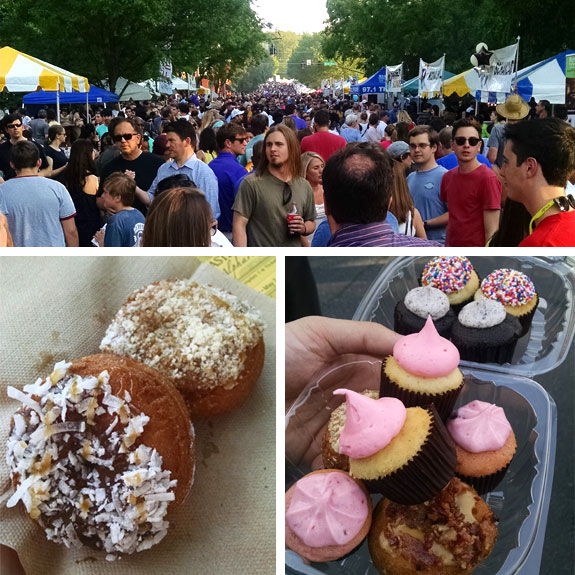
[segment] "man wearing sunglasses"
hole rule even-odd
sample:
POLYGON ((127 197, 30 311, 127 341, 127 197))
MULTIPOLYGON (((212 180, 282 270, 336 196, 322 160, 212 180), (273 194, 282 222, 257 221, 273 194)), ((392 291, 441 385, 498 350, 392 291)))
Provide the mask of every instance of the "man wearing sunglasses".
POLYGON ((481 142, 481 127, 477 121, 469 118, 464 118, 454 123, 452 132, 453 148, 458 160, 458 166, 445 173, 441 181, 440 200, 447 203, 449 215, 446 240, 446 246, 457 247, 484 247, 498 228, 501 203, 501 183, 493 171, 477 160, 481 142))
POLYGON ((232 122, 221 127, 216 134, 216 141, 219 152, 217 157, 208 164, 218 178, 218 197, 221 214, 218 220, 218 227, 230 241, 232 236, 233 206, 235 198, 235 191, 239 182, 247 173, 246 169, 239 163, 238 157, 245 153, 248 137, 245 128, 240 124, 232 122))
MULTIPOLYGON (((11 154, 13 146, 18 142, 25 141, 29 141, 22 135, 25 128, 22 119, 19 113, 12 113, 4 117, 2 121, 2 128, 8 137, 6 141, 0 144, 0 169, 3 173, 3 178, 5 181, 10 179, 16 177, 16 172, 11 165, 11 154)), ((47 157, 43 148, 40 144, 32 140, 37 149, 41 163, 38 174, 40 176, 50 177, 52 171, 50 161, 47 157)))
POLYGON ((111 174, 117 172, 125 173, 134 179, 136 183, 136 198, 132 206, 146 216, 147 206, 150 202, 147 191, 151 186, 158 171, 164 162, 162 158, 141 149, 143 135, 138 123, 131 119, 123 118, 121 120, 117 120, 112 125, 112 135, 115 145, 120 151, 120 155, 106 163, 102 169, 98 195, 101 197, 105 180, 111 174))

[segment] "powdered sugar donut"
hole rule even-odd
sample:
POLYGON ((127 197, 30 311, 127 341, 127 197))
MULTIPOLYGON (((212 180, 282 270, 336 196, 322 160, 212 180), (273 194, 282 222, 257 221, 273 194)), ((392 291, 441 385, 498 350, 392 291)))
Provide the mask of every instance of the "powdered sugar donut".
POLYGON ((118 312, 108 328, 100 346, 100 350, 129 356, 161 371, 171 379, 182 394, 193 416, 203 417, 227 412, 246 398, 260 376, 264 360, 263 323, 258 312, 235 296, 223 290, 210 286, 202 286, 190 280, 172 280, 154 283, 134 292, 118 312))
POLYGON ((8 395, 23 404, 13 417, 8 443, 7 458, 15 491, 6 506, 11 507, 22 501, 29 515, 43 527, 48 539, 68 546, 84 544, 106 551, 109 559, 149 548, 163 539, 170 523, 165 519, 169 510, 183 502, 192 484, 194 471, 194 432, 184 402, 173 385, 157 371, 130 359, 110 354, 101 354, 84 358, 72 363, 60 362, 46 379, 24 387, 23 391, 9 386, 8 395))

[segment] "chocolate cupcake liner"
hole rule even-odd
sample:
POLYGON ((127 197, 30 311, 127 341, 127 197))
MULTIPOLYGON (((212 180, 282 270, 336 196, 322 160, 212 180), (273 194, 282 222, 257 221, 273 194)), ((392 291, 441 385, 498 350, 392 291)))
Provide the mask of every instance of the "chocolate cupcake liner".
MULTIPOLYGON (((402 335, 408 335, 414 333, 419 333, 425 325, 426 319, 420 317, 408 310, 403 300, 397 303, 394 312, 394 331, 402 335)), ((444 338, 449 339, 451 334, 451 329, 456 317, 452 309, 449 309, 445 316, 432 320, 437 331, 444 338)))
POLYGON ((385 477, 374 480, 363 480, 368 490, 373 493, 381 493, 385 497, 396 503, 410 505, 419 504, 432 498, 444 488, 454 475, 456 463, 456 456, 455 445, 451 437, 433 405, 428 405, 426 409, 431 412, 432 420, 430 433, 416 455, 402 467, 385 477))
POLYGON ((520 316, 516 316, 519 320, 521 324, 522 328, 522 333, 521 331, 520 337, 526 334, 529 330, 531 326, 532 320, 539 303, 539 297, 536 293, 535 297, 537 298, 536 304, 531 311, 527 313, 520 316))
POLYGON ((460 473, 456 473, 456 476, 476 489, 477 492, 481 495, 492 491, 503 479, 508 469, 510 464, 492 474, 478 477, 468 476, 460 473))
POLYGON ((382 365, 382 370, 379 397, 393 397, 401 400, 405 407, 422 407, 433 403, 443 422, 446 422, 452 411, 457 398, 463 387, 463 382, 455 389, 439 394, 414 392, 403 388, 389 378, 385 372, 385 361, 382 365))
POLYGON ((505 344, 500 344, 490 347, 480 347, 476 345, 468 346, 464 345, 459 342, 455 344, 459 351, 461 360, 471 361, 481 363, 496 363, 498 364, 511 363, 517 342, 517 339, 505 344))

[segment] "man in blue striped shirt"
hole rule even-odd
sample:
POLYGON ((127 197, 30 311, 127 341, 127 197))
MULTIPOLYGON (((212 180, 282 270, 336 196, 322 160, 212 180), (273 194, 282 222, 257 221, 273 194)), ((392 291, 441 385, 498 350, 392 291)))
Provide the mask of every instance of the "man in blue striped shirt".
POLYGON ((167 137, 169 154, 173 161, 161 165, 153 182, 148 191, 150 202, 154 198, 158 182, 176 174, 183 173, 187 175, 204 194, 211 207, 213 218, 217 220, 220 216, 220 211, 218 197, 218 180, 213 171, 203 162, 197 159, 195 154, 196 134, 192 125, 183 118, 165 125, 164 132, 167 137))
POLYGON ((439 243, 394 233, 390 225, 385 220, 392 199, 393 174, 390 155, 377 143, 363 142, 351 144, 333 154, 327 162, 322 176, 324 191, 325 209, 332 233, 328 246, 340 247, 440 247, 439 243))

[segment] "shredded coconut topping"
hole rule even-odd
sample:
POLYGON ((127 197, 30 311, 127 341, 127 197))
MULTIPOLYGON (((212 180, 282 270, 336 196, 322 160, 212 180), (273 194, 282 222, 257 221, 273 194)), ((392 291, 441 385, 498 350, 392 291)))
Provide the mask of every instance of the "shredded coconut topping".
POLYGON ((47 379, 24 387, 23 392, 9 386, 7 394, 23 403, 21 409, 14 415, 13 424, 7 445, 7 462, 18 485, 6 507, 13 507, 21 500, 31 517, 39 522, 45 530, 48 539, 72 547, 83 543, 108 552, 107 559, 112 561, 119 554, 144 550, 159 542, 166 534, 169 523, 164 520, 169 502, 174 500, 175 480, 170 480, 171 471, 162 469, 162 458, 155 449, 135 443, 150 419, 143 413, 134 413, 134 406, 123 399, 112 395, 108 372, 104 371, 97 377, 82 377, 69 373, 70 363, 59 362, 47 379), (98 414, 106 419, 98 427, 98 414), (125 414, 124 421, 118 420, 121 412, 125 414))
POLYGON ((247 351, 256 345, 263 332, 264 325, 259 312, 232 294, 211 286, 201 286, 190 280, 162 281, 145 287, 131 295, 109 326, 100 345, 100 350, 129 356, 165 373, 176 380, 192 375, 201 380, 199 387, 209 389, 228 381, 228 387, 234 387, 244 365, 247 351))

